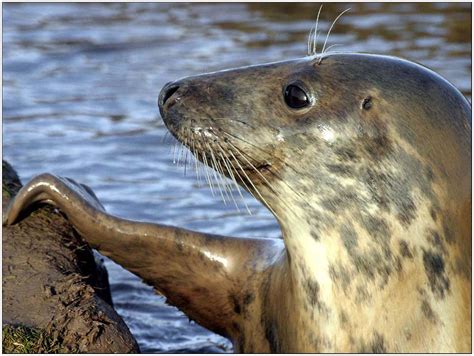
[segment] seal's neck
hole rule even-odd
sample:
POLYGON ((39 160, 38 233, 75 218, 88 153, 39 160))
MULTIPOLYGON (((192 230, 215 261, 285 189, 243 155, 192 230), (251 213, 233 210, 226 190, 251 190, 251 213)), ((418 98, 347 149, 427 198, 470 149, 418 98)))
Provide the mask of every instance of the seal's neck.
POLYGON ((290 219, 281 225, 286 248, 288 273, 293 280, 293 285, 296 291, 295 295, 302 297, 302 303, 307 305, 309 309, 317 309, 317 313, 323 313, 327 312, 328 306, 334 298, 333 292, 334 282, 330 273, 333 268, 334 261, 340 261, 341 247, 335 239, 331 239, 328 234, 322 238, 315 230, 310 221, 303 219, 298 219, 293 213, 290 219))
MULTIPOLYGON (((420 200, 417 205, 416 215, 407 218, 385 211, 374 209, 341 209, 340 213, 330 211, 330 206, 323 211, 318 203, 313 201, 312 208, 297 205, 280 220, 287 253, 286 273, 292 278, 294 291, 291 295, 303 306, 299 321, 308 327, 308 332, 317 332, 321 339, 329 340, 326 346, 320 344, 318 350, 331 352, 334 348, 336 342, 348 345, 353 342, 354 335, 361 333, 358 337, 372 350, 368 343, 374 343, 373 350, 383 351, 376 348, 379 339, 374 330, 383 329, 382 322, 374 316, 386 310, 388 301, 395 295, 400 300, 418 300, 425 297, 427 291, 420 291, 419 285, 426 285, 426 273, 438 266, 440 271, 440 282, 434 287, 440 298, 447 293, 449 286, 443 270, 436 262, 441 261, 446 245, 440 238, 441 219, 436 217, 430 205, 420 200), (355 326, 361 323, 370 324, 370 335, 355 326)), ((394 315, 389 316, 394 320, 398 316, 394 315)), ((347 205, 352 204, 347 197, 347 205)), ((363 349, 364 343, 358 346, 363 349)), ((419 309, 412 312, 419 313, 419 309)))

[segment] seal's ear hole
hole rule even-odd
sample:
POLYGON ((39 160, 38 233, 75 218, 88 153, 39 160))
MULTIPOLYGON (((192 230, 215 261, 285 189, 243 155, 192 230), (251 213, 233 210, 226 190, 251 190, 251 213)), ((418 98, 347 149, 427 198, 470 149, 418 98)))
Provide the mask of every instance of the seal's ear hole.
POLYGON ((372 97, 370 96, 368 96, 364 98, 361 104, 361 109, 368 110, 373 106, 372 97))
POLYGON ((310 101, 308 96, 302 88, 296 84, 289 84, 284 91, 284 96, 285 102, 290 108, 297 109, 303 108, 309 105, 310 101))

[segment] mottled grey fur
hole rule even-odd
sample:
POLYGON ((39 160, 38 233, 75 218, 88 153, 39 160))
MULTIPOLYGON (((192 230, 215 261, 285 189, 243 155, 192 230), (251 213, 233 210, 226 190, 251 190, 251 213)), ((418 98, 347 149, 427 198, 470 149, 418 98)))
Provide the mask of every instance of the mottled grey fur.
POLYGON ((414 63, 391 57, 356 54, 338 54, 242 68, 186 78, 166 85, 159 97, 160 110, 168 129, 204 162, 215 167, 231 167, 223 172, 246 188, 275 214, 282 228, 284 247, 281 241, 230 238, 197 233, 156 224, 131 222, 108 215, 91 195, 79 186, 50 175, 39 176, 26 186, 7 213, 6 223, 13 223, 22 209, 37 201, 53 201, 66 213, 83 237, 96 248, 151 284, 191 318, 208 328, 231 339, 237 352, 441 352, 470 351, 470 291, 471 259, 470 250, 471 148, 470 105, 454 87, 436 74, 414 63), (297 111, 287 106, 284 98, 285 86, 293 83, 305 89, 310 105, 297 111))

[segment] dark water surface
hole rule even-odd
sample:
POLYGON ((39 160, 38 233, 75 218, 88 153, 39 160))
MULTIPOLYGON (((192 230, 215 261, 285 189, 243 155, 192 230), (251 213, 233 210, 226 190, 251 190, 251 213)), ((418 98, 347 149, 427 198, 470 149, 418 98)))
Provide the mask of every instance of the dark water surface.
MULTIPOLYGON (((73 178, 92 187, 109 212, 127 218, 172 224, 205 232, 247 237, 251 236, 278 237, 280 233, 276 222, 267 210, 247 193, 245 199, 253 215, 249 217, 243 210, 239 211, 231 204, 224 205, 219 196, 213 196, 209 188, 198 184, 191 168, 185 177, 182 167, 172 165, 173 139, 163 140, 166 131, 156 106, 158 91, 167 82, 185 76, 232 67, 305 56, 307 35, 314 22, 320 4, 260 4, 167 4, 163 3, 77 4, 44 3, 40 4, 4 4, 3 9, 3 157, 13 163, 24 183, 38 173, 46 171, 73 178)), ((471 3, 391 3, 345 4, 325 4, 319 27, 326 31, 335 17, 348 6, 352 8, 334 28, 329 44, 341 43, 340 50, 396 55, 422 63, 446 77, 471 100, 471 3)), ((175 308, 165 305, 164 298, 156 295, 136 277, 107 260, 115 305, 131 329, 144 352, 223 352, 232 350, 230 343, 191 322, 175 308)))

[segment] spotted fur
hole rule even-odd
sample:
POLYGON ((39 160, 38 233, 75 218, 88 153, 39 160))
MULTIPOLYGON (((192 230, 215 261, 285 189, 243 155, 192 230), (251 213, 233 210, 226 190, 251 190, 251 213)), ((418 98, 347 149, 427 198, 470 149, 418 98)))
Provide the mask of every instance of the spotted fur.
POLYGON ((202 161, 213 166, 248 190, 274 213, 282 227, 283 241, 225 238, 157 225, 131 222, 108 215, 79 187, 52 176, 40 176, 26 186, 7 213, 7 223, 13 222, 23 208, 38 200, 52 200, 66 213, 84 238, 99 250, 144 279, 200 324, 231 339, 237 352, 471 352, 471 151, 470 105, 454 87, 436 74, 416 64, 390 57, 356 54, 338 54, 249 67, 186 78, 167 85, 160 96, 160 109, 168 129, 202 161), (289 83, 298 83, 308 92, 310 106, 297 110, 288 108, 283 97, 284 89, 289 83))

